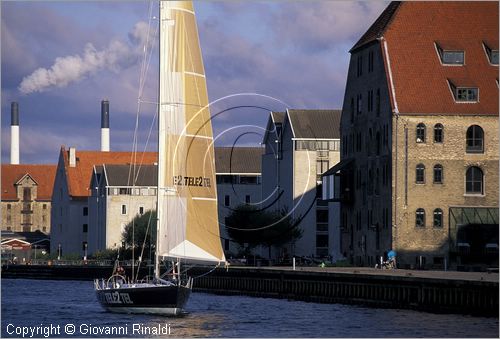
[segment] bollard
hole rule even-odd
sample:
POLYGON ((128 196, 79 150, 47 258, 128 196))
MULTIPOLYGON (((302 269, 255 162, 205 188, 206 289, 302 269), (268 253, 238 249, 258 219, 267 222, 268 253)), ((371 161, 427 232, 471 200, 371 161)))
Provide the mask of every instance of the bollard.
POLYGON ((295 265, 296 267, 295 258, 294 256, 292 260, 293 264, 293 269, 295 272, 295 265))

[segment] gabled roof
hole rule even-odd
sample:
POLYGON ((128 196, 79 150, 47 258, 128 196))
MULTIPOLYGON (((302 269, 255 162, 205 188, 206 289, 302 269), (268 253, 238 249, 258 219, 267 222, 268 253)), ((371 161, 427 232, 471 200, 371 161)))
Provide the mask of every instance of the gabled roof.
POLYGON ((133 152, 111 152, 89 151, 80 151, 76 150, 76 167, 69 167, 69 153, 63 145, 61 148, 61 153, 64 162, 64 166, 68 179, 69 195, 75 198, 84 198, 88 197, 90 193, 89 189, 90 181, 94 165, 111 164, 128 164, 132 163, 141 164, 153 164, 157 162, 157 152, 147 152, 134 154, 133 152))
POLYGON ((216 173, 219 174, 261 174, 261 159, 264 149, 259 147, 215 147, 215 155, 216 173))
POLYGON ((285 118, 286 112, 278 112, 272 111, 271 114, 271 118, 274 124, 275 123, 283 123, 285 118))
POLYGON ((52 193, 56 170, 56 165, 41 165, 33 164, 19 165, 3 164, 1 168, 1 191, 2 189, 1 198, 3 200, 17 200, 16 183, 28 174, 38 185, 37 188, 37 196, 36 200, 42 200, 51 201, 52 193))
POLYGON ((306 110, 290 109, 287 111, 289 120, 291 125, 294 138, 315 139, 340 139, 340 126, 341 110, 306 110))
POLYGON ((150 187, 157 187, 158 169, 157 165, 148 165, 136 166, 135 170, 131 165, 119 165, 105 164, 103 167, 107 182, 107 186, 127 186, 150 187))
POLYGON ((370 28, 352 48, 350 52, 360 52, 361 48, 378 38, 383 38, 387 44, 387 51, 384 44, 380 44, 389 90, 394 86, 394 94, 391 90, 391 103, 393 110, 397 107, 400 114, 499 115, 498 65, 491 65, 483 47, 483 42, 487 43, 489 48, 498 50, 499 42, 498 34, 499 28, 499 3, 495 1, 488 2, 478 1, 409 1, 400 3, 392 2, 370 28), (456 87, 478 87, 480 100, 476 103, 456 103, 449 85, 449 79, 456 87), (442 65, 436 46, 438 44, 444 49, 465 51, 465 64, 458 66, 442 65))
POLYGON ((360 48, 374 41, 382 36, 393 17, 399 7, 401 2, 397 1, 392 1, 388 6, 357 42, 350 50, 351 53, 360 48))

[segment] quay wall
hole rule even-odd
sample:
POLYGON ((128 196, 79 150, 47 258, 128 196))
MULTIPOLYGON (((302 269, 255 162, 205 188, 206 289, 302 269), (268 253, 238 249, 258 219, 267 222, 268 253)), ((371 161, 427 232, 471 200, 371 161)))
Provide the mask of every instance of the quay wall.
MULTIPOLYGON (((441 276, 435 278, 431 271, 426 277, 419 277, 409 271, 404 274, 395 275, 383 270, 367 272, 353 269, 349 271, 295 270, 276 268, 240 268, 232 267, 227 270, 223 268, 212 270, 205 268, 191 268, 190 273, 194 278, 193 292, 202 292, 226 295, 242 295, 326 303, 358 304, 382 308, 396 308, 411 309, 441 313, 457 313, 499 317, 499 293, 498 274, 487 275, 488 280, 479 275, 469 275, 474 279, 461 279, 452 275, 448 278, 441 276)), ((103 266, 51 266, 11 265, 2 267, 2 278, 54 279, 87 280, 109 277, 112 268, 103 266)), ((139 277, 145 276, 148 272, 146 268, 140 271, 139 277)), ((130 268, 126 272, 130 276, 130 268)))

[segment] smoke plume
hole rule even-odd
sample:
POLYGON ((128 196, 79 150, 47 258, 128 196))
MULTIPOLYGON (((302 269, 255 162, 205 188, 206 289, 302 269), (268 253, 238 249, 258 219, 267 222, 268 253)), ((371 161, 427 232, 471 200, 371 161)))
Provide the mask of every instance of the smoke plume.
POLYGON ((31 74, 23 78, 21 83, 18 88, 21 93, 26 94, 37 92, 42 92, 52 87, 65 87, 71 83, 77 82, 85 78, 94 74, 98 71, 104 69, 116 72, 137 64, 147 42, 151 45, 154 39, 147 39, 148 31, 148 24, 144 22, 138 22, 128 36, 129 41, 125 42, 118 40, 112 40, 105 49, 98 51, 91 43, 87 43, 82 54, 58 57, 50 68, 38 68, 31 74))

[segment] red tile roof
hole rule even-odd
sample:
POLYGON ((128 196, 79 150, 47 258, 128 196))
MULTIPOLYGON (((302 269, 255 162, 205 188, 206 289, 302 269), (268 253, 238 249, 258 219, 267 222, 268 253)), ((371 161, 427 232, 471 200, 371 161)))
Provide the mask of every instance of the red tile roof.
MULTIPOLYGON (((382 36, 387 42, 388 52, 395 91, 395 97, 400 114, 452 114, 475 115, 499 115, 498 66, 491 65, 483 47, 483 40, 493 49, 498 50, 499 42, 499 2, 463 1, 451 2, 409 1, 398 4, 392 2, 380 17, 385 16, 379 25, 373 25, 354 47, 358 48, 377 35, 382 36), (458 87, 468 86, 479 87, 479 103, 459 103, 455 102, 448 84, 448 78, 458 87), (434 43, 440 44, 444 49, 457 49, 465 51, 465 66, 442 66, 434 43)), ((388 69, 386 64, 387 78, 389 79, 388 69)), ((382 53, 385 47, 381 43, 382 53)))
POLYGON ((89 151, 80 151, 76 150, 76 167, 69 167, 69 150, 67 151, 64 146, 61 149, 62 156, 64 157, 64 165, 68 180, 69 192, 70 196, 74 198, 86 198, 90 195, 89 186, 93 168, 94 165, 113 164, 129 164, 133 163, 140 164, 153 164, 157 162, 158 153, 154 152, 137 153, 135 160, 132 152, 111 152, 89 151))
POLYGON ((374 41, 382 36, 386 29, 388 25, 391 21, 401 2, 397 1, 392 1, 388 6, 381 14, 365 33, 351 49, 350 51, 351 53, 359 48, 364 46, 374 41))
POLYGON ((52 193, 56 170, 56 165, 38 165, 34 164, 26 165, 19 165, 3 164, 1 167, 1 200, 18 200, 15 184, 17 182, 27 174, 29 174, 38 185, 37 188, 37 196, 36 200, 40 200, 51 201, 52 193))

